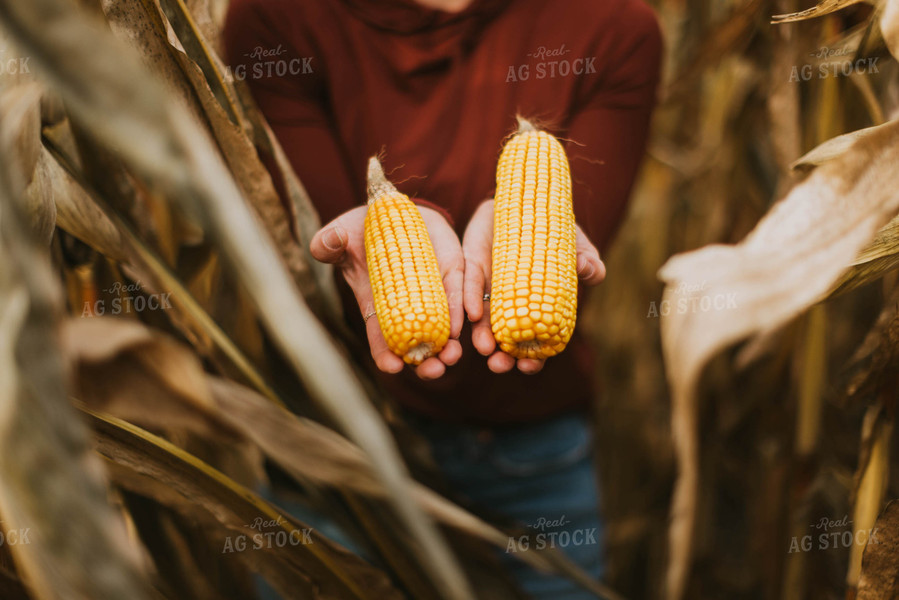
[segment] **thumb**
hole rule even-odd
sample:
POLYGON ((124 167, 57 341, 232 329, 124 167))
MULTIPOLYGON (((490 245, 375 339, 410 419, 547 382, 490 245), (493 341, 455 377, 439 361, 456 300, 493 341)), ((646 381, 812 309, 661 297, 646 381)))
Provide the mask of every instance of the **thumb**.
POLYGON ((582 282, 588 285, 595 285, 603 281, 606 275, 606 269, 597 249, 590 241, 579 225, 576 225, 576 269, 578 277, 582 282))
POLYGON ((315 259, 321 262, 332 264, 339 262, 345 254, 348 240, 347 232, 340 225, 329 225, 317 232, 310 243, 310 252, 315 259))
POLYGON ((606 273, 605 265, 596 252, 587 252, 578 255, 576 268, 578 277, 582 282, 588 285, 596 285, 604 280, 606 273))

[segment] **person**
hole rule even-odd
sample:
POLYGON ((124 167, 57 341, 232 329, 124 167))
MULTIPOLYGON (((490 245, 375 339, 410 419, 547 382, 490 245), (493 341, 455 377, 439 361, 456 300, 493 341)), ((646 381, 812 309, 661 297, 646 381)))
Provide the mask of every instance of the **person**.
MULTIPOLYGON (((338 266, 347 323, 368 342, 383 384, 419 432, 425 436, 446 479, 464 499, 548 534, 568 532, 567 554, 595 577, 602 576, 601 527, 589 408, 598 393, 592 349, 577 329, 565 352, 547 360, 516 359, 498 350, 491 332, 485 294, 489 291, 495 167, 503 142, 515 129, 518 114, 563 139, 571 167, 577 232, 579 306, 584 304, 587 289, 605 279, 602 258, 620 224, 646 143, 659 77, 662 43, 655 14, 640 0, 231 0, 223 39, 233 71, 242 74, 326 225, 310 241, 314 258, 338 266), (420 207, 438 258, 451 312, 451 340, 441 352, 413 369, 387 349, 374 313, 363 242, 368 157, 380 154, 388 177, 420 207)), ((539 574, 517 561, 508 562, 520 586, 533 597, 560 599, 590 597, 566 579, 539 574)))

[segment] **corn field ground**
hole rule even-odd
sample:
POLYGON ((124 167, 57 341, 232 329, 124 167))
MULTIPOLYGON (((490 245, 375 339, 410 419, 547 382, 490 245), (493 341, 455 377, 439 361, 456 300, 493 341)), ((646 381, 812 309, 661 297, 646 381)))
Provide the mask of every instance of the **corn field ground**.
MULTIPOLYGON (((443 494, 425 447, 400 420, 364 365, 365 348, 342 328, 332 271, 310 258, 307 243, 320 224, 307 195, 244 86, 222 64, 219 33, 228 0, 0 0, 0 599, 183 599, 254 598, 257 576, 286 598, 521 598, 497 566, 494 552, 522 531, 475 514, 443 494), (259 486, 284 482, 363 541, 374 562, 364 561, 262 497, 259 486), (262 160, 273 163, 290 203, 283 205, 262 160), (248 542, 249 527, 267 543, 248 542)), ((899 385, 899 65, 899 0, 824 0, 815 7, 792 0, 654 0, 666 40, 666 73, 648 152, 621 234, 606 260, 609 275, 578 320, 596 346, 603 391, 595 410, 609 566, 606 582, 592 582, 556 550, 519 552, 516 558, 569 577, 605 598, 751 599, 899 599, 899 478, 893 429, 899 385)))

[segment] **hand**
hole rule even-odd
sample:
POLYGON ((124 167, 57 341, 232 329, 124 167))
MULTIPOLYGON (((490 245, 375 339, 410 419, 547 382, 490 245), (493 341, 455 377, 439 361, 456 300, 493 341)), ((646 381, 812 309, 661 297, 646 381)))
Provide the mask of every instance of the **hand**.
MULTIPOLYGON (((505 373, 517 366, 520 371, 527 374, 538 373, 543 367, 545 360, 527 359, 516 359, 510 355, 496 349, 496 342, 490 325, 489 302, 482 299, 491 288, 491 277, 493 230, 493 200, 487 200, 480 205, 472 217, 464 233, 462 247, 465 260, 464 281, 464 307, 472 326, 472 341, 475 348, 483 355, 488 356, 488 367, 495 373, 505 373)), ((595 286, 605 278, 606 270, 597 250, 589 240, 580 227, 576 226, 577 274, 582 283, 595 286)))
MULTIPOLYGON (((416 374, 423 379, 434 379, 443 375, 447 366, 455 364, 461 356, 462 348, 458 340, 463 321, 462 291, 464 262, 460 243, 456 234, 441 214, 430 208, 418 207, 423 217, 434 247, 447 295, 450 317, 450 340, 437 356, 428 358, 416 367, 416 374)), ((364 222, 367 206, 360 206, 343 214, 317 232, 310 244, 311 254, 319 261, 337 265, 353 291, 362 316, 374 312, 374 301, 367 268, 364 241, 364 222)), ((366 331, 372 355, 378 368, 386 373, 399 373, 403 368, 405 363, 389 349, 383 335, 377 318, 370 318, 366 323, 366 331)))

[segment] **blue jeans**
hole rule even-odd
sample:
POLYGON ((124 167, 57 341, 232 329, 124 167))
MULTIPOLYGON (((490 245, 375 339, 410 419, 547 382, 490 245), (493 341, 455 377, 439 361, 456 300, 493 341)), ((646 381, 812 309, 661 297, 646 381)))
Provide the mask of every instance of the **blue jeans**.
MULTIPOLYGON (((517 522, 527 530, 529 537, 510 537, 506 550, 497 552, 511 575, 528 595, 539 600, 579 600, 596 598, 568 579, 538 572, 516 558, 514 554, 542 547, 556 547, 592 576, 599 580, 603 571, 602 550, 603 530, 599 517, 599 502, 592 443, 592 431, 586 416, 570 414, 548 420, 542 423, 492 429, 442 424, 417 417, 409 417, 410 424, 430 442, 434 458, 453 490, 474 505, 517 522)), ((357 545, 327 518, 298 505, 281 502, 274 501, 325 535, 351 550, 356 551, 357 545)), ((262 598, 278 598, 269 590, 262 598)))
POLYGON ((602 548, 602 527, 599 516, 599 501, 590 425, 586 416, 570 414, 540 423, 486 430, 470 427, 453 426, 414 419, 413 424, 431 443, 433 455, 451 487, 474 505, 514 520, 527 528, 528 538, 510 538, 508 547, 501 557, 513 577, 527 594, 537 599, 576 600, 596 597, 566 579, 541 573, 515 558, 514 554, 542 547, 556 547, 597 580, 603 573, 602 548))

